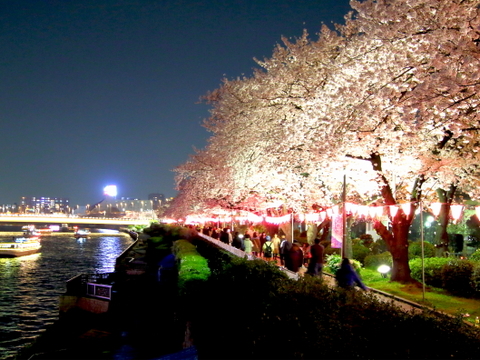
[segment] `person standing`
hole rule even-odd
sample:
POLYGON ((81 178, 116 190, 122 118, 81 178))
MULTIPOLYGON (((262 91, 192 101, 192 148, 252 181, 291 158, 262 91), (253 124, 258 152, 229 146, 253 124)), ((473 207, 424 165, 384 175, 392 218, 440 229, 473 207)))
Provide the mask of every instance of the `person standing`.
POLYGON ((324 246, 320 244, 320 239, 316 238, 314 241, 314 245, 310 246, 310 251, 311 257, 308 266, 307 274, 314 276, 322 276, 323 267, 324 261, 324 246))
POLYGON ((277 234, 274 234, 272 241, 274 248, 273 253, 273 257, 276 262, 279 257, 280 253, 280 239, 277 234))
POLYGON ((280 259, 281 265, 284 266, 285 264, 286 255, 287 255, 292 245, 288 240, 287 240, 285 235, 282 235, 281 237, 280 248, 279 247, 280 259))
POLYGON ((235 236, 233 238, 232 242, 232 246, 241 250, 245 250, 243 235, 238 232, 235 232, 235 236))
POLYGON ((264 258, 268 261, 271 261, 273 255, 274 247, 274 246, 271 240, 271 237, 267 235, 265 239, 266 239, 265 243, 263 245, 262 249, 264 258))
POLYGON ((285 265, 287 269, 295 273, 299 271, 303 264, 303 253, 300 246, 299 245, 295 240, 290 249, 286 254, 285 259, 285 265))
POLYGON ((229 244, 229 238, 230 240, 229 234, 229 230, 231 229, 225 228, 221 231, 220 236, 220 238, 219 236, 220 241, 226 244, 229 244))
POLYGON ((244 250, 247 255, 252 255, 253 246, 253 242, 252 242, 249 234, 245 234, 244 237, 244 250))
POLYGON ((253 243, 252 254, 255 256, 259 256, 259 255, 261 251, 260 240, 257 233, 255 231, 251 240, 253 243))

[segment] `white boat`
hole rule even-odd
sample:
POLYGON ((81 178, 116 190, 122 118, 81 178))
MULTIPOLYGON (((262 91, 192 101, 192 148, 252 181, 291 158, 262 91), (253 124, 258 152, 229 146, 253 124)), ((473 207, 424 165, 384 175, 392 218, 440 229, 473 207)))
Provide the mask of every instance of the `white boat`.
POLYGON ((77 229, 79 230, 75 231, 74 236, 76 238, 88 237, 90 235, 90 231, 87 229, 77 229))
POLYGON ((0 242, 0 257, 16 257, 34 254, 40 252, 41 248, 41 244, 39 238, 35 237, 25 238, 27 237, 20 237, 13 240, 9 242, 0 242))
POLYGON ((37 228, 33 225, 29 225, 27 226, 23 226, 22 229, 24 237, 36 237, 42 234, 36 229, 37 228))

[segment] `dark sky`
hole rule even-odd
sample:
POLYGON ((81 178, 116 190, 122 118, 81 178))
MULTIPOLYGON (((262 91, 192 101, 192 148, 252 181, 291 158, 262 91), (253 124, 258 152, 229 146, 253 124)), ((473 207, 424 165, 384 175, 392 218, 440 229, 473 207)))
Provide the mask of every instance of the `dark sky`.
POLYGON ((222 77, 234 78, 243 74, 250 75, 256 65, 252 58, 270 57, 275 44, 281 41, 281 36, 299 37, 305 27, 314 39, 322 24, 340 23, 349 9, 348 0, 218 0, 177 1, 129 0, 120 1, 92 0, 0 0, 0 204, 18 202, 21 196, 68 197, 72 203, 83 205, 101 200, 103 186, 117 184, 120 196, 146 199, 149 193, 159 192, 169 196, 175 196, 173 168, 187 161, 194 148, 204 148, 209 134, 200 124, 208 115, 208 106, 198 103, 200 96, 219 87, 222 77))

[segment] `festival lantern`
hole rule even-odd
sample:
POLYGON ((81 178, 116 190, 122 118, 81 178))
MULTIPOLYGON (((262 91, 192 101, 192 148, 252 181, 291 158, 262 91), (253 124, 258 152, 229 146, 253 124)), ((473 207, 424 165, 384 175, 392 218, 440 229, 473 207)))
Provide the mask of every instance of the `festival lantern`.
POLYGON ((400 205, 402 206, 401 207, 403 211, 406 216, 409 216, 411 211, 411 204, 409 203, 404 203, 400 205))
POLYGON ((309 222, 318 222, 319 218, 319 214, 317 213, 309 213, 305 214, 305 220, 309 222))
POLYGON ((477 218, 480 220, 480 206, 476 206, 475 209, 477 218))
POLYGON ((332 207, 332 211, 333 215, 339 215, 340 213, 340 207, 338 205, 334 205, 336 206, 332 207))
POLYGON ((389 208, 390 213, 392 220, 395 217, 398 211, 398 207, 395 205, 390 205, 389 208))
POLYGON ((430 207, 434 216, 437 217, 439 216, 441 210, 442 204, 443 203, 436 203, 432 203, 431 202, 430 207))
POLYGON ((328 214, 324 211, 323 211, 319 213, 320 217, 320 221, 322 222, 326 219, 327 215, 328 214))
POLYGON ((326 215, 330 218, 332 218, 333 212, 334 211, 330 208, 327 208, 326 211, 326 215))
POLYGON ((452 205, 450 206, 451 210, 451 213, 452 217, 455 221, 456 223, 461 218, 464 206, 462 205, 452 205))

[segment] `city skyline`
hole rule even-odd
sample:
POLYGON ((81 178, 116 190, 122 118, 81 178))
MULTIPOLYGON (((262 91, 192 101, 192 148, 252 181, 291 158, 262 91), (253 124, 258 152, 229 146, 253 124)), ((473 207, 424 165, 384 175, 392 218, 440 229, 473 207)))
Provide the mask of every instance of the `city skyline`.
POLYGON ((324 23, 332 28, 332 22, 339 23, 350 9, 347 0, 293 1, 286 0, 245 2, 229 1, 185 1, 91 0, 72 2, 21 0, 4 4, 0 17, 2 28, 0 36, 0 129, 2 135, 0 164, 3 174, 0 184, 0 203, 12 203, 23 196, 69 197, 72 203, 84 204, 98 201, 106 184, 115 184, 124 196, 143 197, 154 191, 175 197, 173 169, 186 162, 196 149, 204 148, 210 135, 200 124, 209 116, 209 106, 198 102, 200 98, 219 87, 223 78, 231 79, 250 75, 257 66, 254 60, 269 57, 283 36, 291 40, 300 36, 305 28, 314 39, 324 23))

